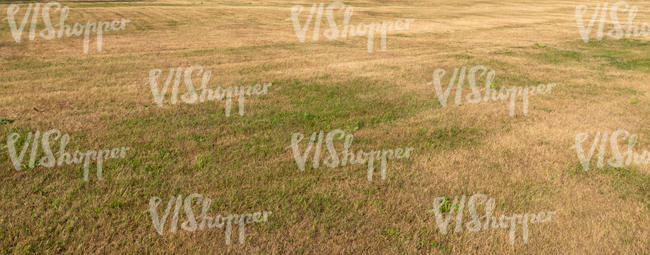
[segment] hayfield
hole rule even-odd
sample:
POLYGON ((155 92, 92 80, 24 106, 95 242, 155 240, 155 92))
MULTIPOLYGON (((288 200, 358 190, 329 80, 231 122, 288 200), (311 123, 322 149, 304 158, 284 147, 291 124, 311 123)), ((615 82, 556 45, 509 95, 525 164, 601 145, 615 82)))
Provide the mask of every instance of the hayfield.
MULTIPOLYGON (((591 17, 596 1, 463 0, 390 1, 386 0, 344 1, 355 9, 350 25, 414 18, 408 30, 388 32, 385 52, 376 33, 373 51, 368 53, 367 36, 343 38, 313 40, 313 22, 300 42, 291 19, 291 6, 304 5, 299 24, 304 24, 314 1, 167 0, 163 1, 82 1, 60 2, 70 8, 66 24, 130 19, 124 30, 104 32, 100 52, 93 33, 84 54, 82 36, 29 40, 30 23, 26 24, 18 44, 6 17, 10 3, 20 3, 16 21, 21 24, 28 2, 1 2, 0 9, 0 107, 0 254, 134 254, 650 254, 650 169, 647 164, 597 167, 598 150, 588 171, 584 171, 574 147, 577 133, 590 134, 583 146, 588 151, 597 132, 623 130, 639 135, 635 151, 650 150, 650 36, 596 40, 597 23, 588 42, 582 40, 574 15, 577 4, 589 5, 585 20, 591 17), (436 197, 471 196, 480 192, 496 200, 495 216, 555 211, 551 221, 529 225, 528 242, 523 242, 521 226, 516 229, 515 242, 510 245, 508 228, 456 232, 455 213, 444 235, 431 211, 436 197), (413 147, 410 158, 388 160, 385 180, 376 166, 372 182, 367 180, 367 164, 315 168, 310 155, 302 172, 296 163, 291 146, 293 133, 305 134, 299 150, 303 151, 312 133, 339 129, 354 135, 354 152, 413 147), (494 87, 518 87, 556 83, 549 93, 530 96, 526 114, 519 97, 512 115, 507 101, 456 104, 457 90, 454 86, 444 107, 432 81, 435 69, 447 70, 441 84, 446 89, 453 69, 480 65, 495 71, 494 87), (238 226, 232 226, 231 244, 226 244, 225 229, 181 230, 188 214, 180 207, 177 233, 169 232, 173 211, 169 216, 162 235, 156 232, 149 209, 151 197, 162 198, 158 211, 161 216, 171 197, 195 193, 211 199, 209 216, 272 211, 267 222, 246 225, 244 244, 239 242, 238 226), (243 110, 238 96, 233 98, 229 115, 226 100, 171 104, 171 87, 159 106, 150 86, 150 70, 161 69, 158 86, 162 86, 172 69, 199 66, 212 73, 208 88, 273 83, 265 94, 246 96, 243 110), (38 166, 44 151, 36 151, 36 162, 30 167, 31 146, 26 150, 21 170, 16 170, 9 153, 11 133, 20 135, 15 147, 19 154, 29 134, 55 129, 70 136, 67 152, 130 147, 124 159, 105 160, 100 181, 93 162, 86 182, 83 165, 38 166)), ((650 23, 650 2, 627 1, 639 9, 634 23, 650 23)), ((191 208, 197 218, 203 207, 196 200, 191 208)), ((462 98, 473 92, 467 84, 462 86, 462 98)), ((192 76, 195 88, 201 85, 201 75, 192 76)), ((40 18, 36 25, 37 33, 46 27, 40 18)), ((59 152, 59 141, 52 140, 52 151, 59 152)), ((472 220, 466 207, 463 225, 472 220)), ((179 98, 188 88, 180 82, 179 98)), ((59 20, 58 12, 52 11, 53 24, 59 20)), ((619 20, 627 25, 627 15, 620 14, 619 20)), ((323 17, 320 30, 327 28, 327 19, 323 17)), ((344 142, 338 139, 336 146, 340 153, 344 142)), ((343 19, 341 12, 335 12, 337 23, 343 19)))

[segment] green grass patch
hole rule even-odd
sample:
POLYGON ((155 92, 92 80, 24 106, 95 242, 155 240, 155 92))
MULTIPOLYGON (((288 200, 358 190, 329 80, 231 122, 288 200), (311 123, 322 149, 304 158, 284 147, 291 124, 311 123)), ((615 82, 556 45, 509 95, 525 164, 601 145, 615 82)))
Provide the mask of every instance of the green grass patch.
POLYGON ((543 52, 538 53, 534 53, 530 55, 532 57, 536 59, 547 63, 556 64, 564 63, 569 62, 579 62, 582 60, 582 56, 580 52, 575 51, 558 49, 550 47, 545 47, 541 48, 537 47, 543 52))
POLYGON ((427 144, 437 150, 449 150, 466 146, 472 146, 480 144, 480 139, 486 132, 476 128, 469 128, 449 127, 445 128, 435 129, 431 131, 421 130, 418 131, 418 135, 424 138, 427 144))
POLYGON ((13 123, 15 120, 5 118, 1 118, 0 121, 0 125, 5 125, 13 123))
POLYGON ((606 177, 608 185, 617 193, 619 198, 624 199, 632 199, 641 201, 647 203, 650 199, 650 176, 633 168, 627 167, 616 168, 606 164, 603 168, 597 168, 595 159, 591 161, 589 170, 584 171, 581 164, 577 163, 569 169, 569 173, 580 178, 589 178, 596 181, 599 177, 606 177))

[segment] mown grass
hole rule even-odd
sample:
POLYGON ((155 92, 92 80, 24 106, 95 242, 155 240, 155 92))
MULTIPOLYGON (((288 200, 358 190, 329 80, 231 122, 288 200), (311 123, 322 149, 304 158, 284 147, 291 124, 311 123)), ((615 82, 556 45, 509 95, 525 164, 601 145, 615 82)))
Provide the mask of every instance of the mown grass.
POLYGON ((587 178, 591 181, 594 181, 604 177, 612 191, 619 199, 630 199, 644 203, 650 203, 650 175, 649 175, 638 170, 633 167, 621 167, 619 168, 613 167, 607 164, 601 168, 596 168, 596 161, 592 161, 590 164, 590 169, 585 172, 582 166, 578 162, 567 171, 578 178, 587 178))
MULTIPOLYGON (((204 253, 467 253, 550 253, 564 248, 568 253, 588 253, 592 247, 605 247, 625 253, 643 252, 645 248, 615 230, 602 238, 619 235, 623 241, 604 244, 587 236, 576 246, 580 233, 628 223, 593 224, 594 218, 559 218, 547 227, 535 229, 535 244, 507 246, 507 234, 482 233, 439 234, 433 218, 424 212, 436 196, 470 195, 481 192, 498 199, 498 208, 508 214, 540 209, 569 209, 580 212, 607 205, 584 203, 577 207, 574 198, 560 195, 587 185, 610 188, 613 199, 599 197, 631 215, 635 211, 628 203, 648 203, 648 175, 636 169, 607 169, 572 173, 573 186, 567 186, 562 178, 546 178, 567 172, 554 167, 571 137, 565 134, 591 125, 569 114, 565 107, 583 106, 590 115, 616 99, 629 106, 627 97, 634 97, 639 112, 646 110, 645 88, 621 85, 623 78, 610 76, 593 78, 583 74, 563 75, 548 69, 528 70, 521 63, 566 67, 580 65, 580 71, 595 73, 607 68, 646 73, 647 43, 634 41, 579 43, 546 43, 523 47, 495 46, 480 37, 471 45, 441 39, 466 36, 448 32, 421 31, 390 35, 389 51, 367 56, 363 39, 301 43, 281 37, 263 40, 254 26, 281 27, 276 33, 292 32, 287 11, 267 7, 290 8, 294 3, 219 2, 205 4, 212 7, 162 3, 104 3, 78 4, 81 10, 121 7, 121 12, 142 14, 133 19, 133 26, 123 36, 133 36, 133 46, 90 56, 84 55, 40 56, 11 47, 2 69, 12 75, 0 75, 0 79, 12 93, 25 83, 39 90, 53 80, 38 82, 40 78, 70 79, 41 90, 42 94, 83 91, 66 100, 42 102, 51 110, 37 117, 15 114, 13 106, 8 106, 9 112, 0 112, 0 144, 6 144, 6 134, 48 130, 74 121, 82 112, 99 111, 93 126, 86 123, 61 131, 73 137, 67 151, 125 146, 133 148, 125 160, 105 162, 103 180, 97 180, 91 165, 90 182, 82 182, 82 166, 38 167, 18 173, 10 168, 0 174, 7 184, 0 189, 6 214, 0 218, 0 253, 136 253, 181 253, 191 249, 213 249, 204 253), (497 86, 520 86, 554 82, 549 79, 566 78, 556 93, 543 99, 531 99, 531 108, 549 112, 510 119, 505 108, 495 114, 492 102, 468 112, 466 106, 441 108, 431 87, 422 88, 425 81, 420 79, 443 62, 449 67, 483 65, 497 72, 497 86), (235 99, 230 117, 225 116, 223 102, 155 106, 145 82, 149 69, 195 65, 207 66, 234 85, 271 76, 273 85, 268 95, 247 98, 245 116, 239 116, 235 99), (214 201, 209 211, 211 215, 267 210, 274 211, 269 222, 248 228, 246 245, 223 246, 223 230, 157 235, 146 211, 150 197, 168 198, 197 192, 214 201), (366 165, 314 169, 309 158, 305 171, 299 171, 289 148, 292 133, 328 132, 338 128, 354 135, 353 150, 416 147, 411 159, 389 161, 388 180, 380 180, 377 168, 374 182, 366 181, 366 165), (162 33, 214 26, 219 28, 209 35, 217 41, 186 43, 187 38, 171 38, 184 47, 167 51, 151 51, 162 33), (149 16, 148 6, 185 6, 180 14, 205 17, 205 13, 222 13, 216 6, 225 5, 236 10, 236 21, 222 21, 229 17, 216 15, 205 19, 169 20, 164 12, 149 16), (244 26, 248 29, 226 43, 220 40, 220 29, 230 25, 244 26), (485 55, 479 50, 447 55, 448 50, 476 47, 491 47, 485 55), (548 128, 554 137, 535 138, 537 128, 548 128), (500 150, 491 147, 503 140, 515 142, 500 150), (90 96, 83 89, 112 88, 90 96), (512 148, 523 143, 539 154, 512 148), (602 96, 618 96, 594 104, 602 96), (136 96, 127 97, 126 93, 136 91, 136 96)), ((353 3, 370 10, 358 12, 374 17, 404 16, 397 12, 370 9, 377 6, 392 7, 399 3, 353 3)), ((463 15, 441 14, 462 19, 473 4, 445 3, 463 7, 463 15)), ((0 166, 10 166, 6 150, 0 147, 0 166)), ((508 29, 526 29, 526 25, 499 26, 495 33, 508 29)), ((421 29, 433 27, 424 20, 421 29)), ((629 227, 636 232, 644 231, 637 226, 629 227)))

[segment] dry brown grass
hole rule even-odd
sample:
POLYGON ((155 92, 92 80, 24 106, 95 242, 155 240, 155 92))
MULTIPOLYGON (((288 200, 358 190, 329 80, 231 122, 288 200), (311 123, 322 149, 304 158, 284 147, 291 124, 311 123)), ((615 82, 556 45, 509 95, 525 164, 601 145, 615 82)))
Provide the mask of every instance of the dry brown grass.
MULTIPOLYGON (((80 167, 39 168, 17 172, 11 166, 6 149, 0 151, 0 198, 0 246, 2 253, 92 253, 375 254, 650 254, 650 173, 647 165, 631 167, 637 176, 623 176, 595 170, 587 173, 575 170, 579 160, 571 149, 576 133, 626 129, 641 136, 641 149, 649 148, 650 70, 642 65, 624 69, 610 63, 606 57, 613 52, 629 52, 628 57, 649 61, 648 38, 585 44, 579 37, 573 14, 575 5, 591 1, 345 1, 356 9, 351 23, 416 18, 409 31, 389 35, 387 52, 366 53, 366 37, 336 41, 298 42, 289 19, 291 5, 310 5, 319 1, 172 1, 64 3, 72 8, 68 22, 130 18, 127 30, 105 33, 103 52, 96 52, 92 39, 89 54, 83 54, 79 37, 14 43, 5 20, 0 25, 0 117, 16 121, 1 127, 3 146, 8 133, 58 129, 72 135, 71 149, 129 146, 135 151, 127 161, 112 161, 104 167, 105 180, 83 182, 80 167), (363 166, 298 170, 287 147, 293 132, 307 133, 342 128, 355 134, 354 148, 366 150, 412 146, 417 149, 410 160, 389 162, 388 180, 367 182, 363 166), (156 107, 147 84, 149 69, 199 65, 213 72, 211 85, 235 85, 259 82, 275 82, 268 95, 247 99, 246 116, 225 117, 222 102, 156 107), (433 69, 484 65, 497 71, 497 80, 507 86, 557 82, 552 94, 531 97, 529 114, 509 117, 506 102, 440 107, 430 82, 433 69), (156 234, 146 210, 152 195, 167 199, 172 195, 198 193, 217 201, 209 213, 273 211, 269 224, 247 227, 245 244, 225 245, 223 230, 156 234), (469 195, 482 192, 497 200, 497 215, 555 210, 557 214, 550 223, 531 225, 529 243, 523 244, 519 231, 514 246, 509 246, 507 229, 441 235, 429 210, 435 197, 469 195), (438 130, 460 130, 459 134, 432 140, 442 146, 427 145, 427 136, 438 130), (345 125, 363 124, 355 132, 345 125), (580 58, 567 57, 557 52, 570 52, 580 58), (444 245, 429 245, 433 240, 444 245), (194 167, 202 159, 204 166, 194 167)), ((650 22, 650 3, 629 1, 640 9, 635 22, 650 22)), ((5 17, 7 4, 0 7, 5 17)))

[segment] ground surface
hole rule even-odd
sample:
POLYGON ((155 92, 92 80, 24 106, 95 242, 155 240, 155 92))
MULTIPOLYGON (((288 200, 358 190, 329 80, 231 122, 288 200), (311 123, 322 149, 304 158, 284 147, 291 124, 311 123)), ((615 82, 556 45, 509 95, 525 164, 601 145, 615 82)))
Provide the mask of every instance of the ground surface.
MULTIPOLYGON (((640 136, 638 151, 650 148, 650 45, 649 38, 582 42, 573 15, 579 3, 594 4, 583 1, 523 1, 519 0, 445 1, 345 1, 355 9, 351 23, 414 18, 410 30, 389 34, 387 51, 366 52, 366 37, 299 42, 289 18, 291 5, 304 4, 308 13, 312 1, 208 1, 65 2, 71 9, 68 23, 125 18, 132 20, 125 31, 105 32, 102 52, 97 52, 92 38, 88 55, 83 53, 80 37, 14 41, 5 19, 0 24, 0 118, 4 118, 0 142, 0 253, 131 253, 376 254, 650 254, 650 172, 647 164, 582 171, 573 146, 576 133, 624 129, 640 136), (290 148, 291 134, 343 129, 355 136, 353 148, 367 150, 410 146, 416 148, 410 159, 390 161, 386 180, 366 181, 365 165, 298 170, 290 148), (130 146, 133 151, 123 160, 108 161, 104 167, 104 179, 99 182, 91 170, 90 181, 85 183, 81 165, 14 170, 5 147, 8 134, 58 129, 71 135, 69 150, 130 146), (433 69, 483 65, 497 71, 496 84, 518 86, 557 82, 551 94, 532 97, 527 116, 519 110, 510 118, 506 102, 441 106, 431 84, 433 69), (200 65, 213 72, 211 87, 273 82, 268 94, 247 99, 244 117, 237 114, 237 108, 226 118, 222 102, 156 106, 147 82, 149 70, 200 65), (246 226, 246 243, 225 244, 223 229, 157 234, 147 211, 150 197, 162 197, 164 206, 171 195, 198 193, 213 200, 210 215, 273 210, 267 223, 246 226), (522 243, 520 231, 513 246, 509 244, 507 229, 441 234, 430 211, 435 197, 470 195, 481 192, 497 200, 496 215, 556 210, 551 222, 531 225, 528 243, 522 243)), ((650 3, 642 1, 629 1, 640 9, 635 22, 650 22, 650 3)), ((2 18, 6 17, 7 4, 1 4, 2 18)))

